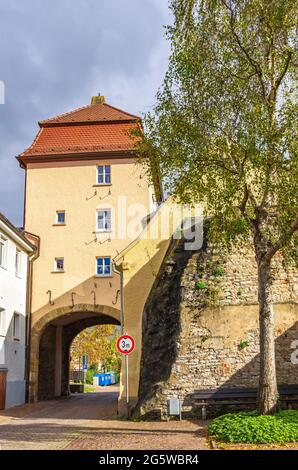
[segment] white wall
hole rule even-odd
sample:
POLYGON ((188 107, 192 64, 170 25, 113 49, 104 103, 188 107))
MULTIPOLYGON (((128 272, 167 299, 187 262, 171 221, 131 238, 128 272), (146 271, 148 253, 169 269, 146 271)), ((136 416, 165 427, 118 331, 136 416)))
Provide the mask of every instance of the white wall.
POLYGON ((15 259, 17 246, 14 240, 7 235, 1 228, 0 233, 7 239, 6 260, 5 267, 0 267, 0 309, 4 309, 1 315, 2 319, 0 327, 0 368, 7 368, 7 382, 6 407, 14 406, 25 402, 25 345, 26 323, 26 293, 27 275, 28 255, 19 245, 18 247, 21 251, 20 271, 17 277, 15 270, 15 259), (20 330, 18 338, 13 338, 13 318, 15 312, 20 314, 20 330))

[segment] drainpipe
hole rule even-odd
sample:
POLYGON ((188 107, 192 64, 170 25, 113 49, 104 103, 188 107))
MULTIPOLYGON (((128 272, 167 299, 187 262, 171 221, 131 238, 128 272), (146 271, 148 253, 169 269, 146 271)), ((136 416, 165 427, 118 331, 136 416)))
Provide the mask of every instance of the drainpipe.
POLYGON ((124 312, 124 306, 123 279, 123 271, 119 271, 116 267, 116 265, 114 261, 113 260, 112 267, 113 271, 120 276, 120 318, 121 334, 123 334, 124 312))
POLYGON ((32 293, 33 271, 33 264, 35 260, 39 257, 39 246, 40 242, 38 236, 38 245, 36 251, 30 256, 28 256, 27 281, 27 288, 26 311, 26 315, 27 319, 26 324, 26 353, 25 370, 26 392, 26 402, 29 403, 29 391, 30 369, 30 361, 31 339, 31 334, 32 318, 31 314, 32 310, 32 293))
MULTIPOLYGON (((112 268, 114 272, 120 276, 120 319, 121 331, 121 335, 123 335, 124 329, 124 301, 123 276, 123 272, 122 270, 118 270, 116 266, 116 264, 113 260, 112 264, 112 268)), ((129 415, 129 410, 127 408, 127 419, 129 415)), ((125 380, 127 381, 127 372, 126 374, 126 378, 125 380)), ((118 414, 119 412, 119 407, 118 409, 118 414)), ((127 382, 126 383, 126 388, 127 386, 127 382)), ((126 359, 127 361, 127 356, 126 359)))

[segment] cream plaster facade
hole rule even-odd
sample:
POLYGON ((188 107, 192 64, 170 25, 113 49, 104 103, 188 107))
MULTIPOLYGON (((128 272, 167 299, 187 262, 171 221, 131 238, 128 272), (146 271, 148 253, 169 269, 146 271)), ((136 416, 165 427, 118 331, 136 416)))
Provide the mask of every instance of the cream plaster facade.
POLYGON ((96 257, 103 256, 113 257, 135 239, 133 231, 130 239, 125 231, 125 226, 136 217, 141 225, 151 208, 151 199, 147 181, 142 176, 142 169, 130 158, 77 162, 27 164, 25 230, 40 236, 40 255, 34 264, 32 302, 32 326, 44 315, 51 310, 47 291, 51 290, 55 308, 71 305, 71 293, 74 292, 75 303, 93 303, 92 290, 96 289, 96 302, 105 305, 113 306, 119 286, 119 276, 112 273, 109 278, 100 278, 96 276, 96 257), (112 232, 98 232, 96 228, 96 213, 97 209, 112 209, 112 232), (96 185, 97 165, 111 165, 112 179, 111 185, 96 185), (59 257, 64 258, 64 273, 54 273, 54 260, 59 257), (56 224, 56 213, 60 210, 65 211, 65 226, 56 224), (137 208, 136 203, 144 209, 140 214, 134 213, 137 208))
MULTIPOLYGON (((26 170, 25 231, 36 234, 40 239, 39 258, 34 262, 32 289, 31 328, 32 335, 31 354, 31 373, 30 382, 31 400, 37 400, 38 367, 39 361, 38 345, 42 331, 51 322, 61 325, 102 314, 107 315, 114 321, 120 322, 120 274, 112 271, 110 276, 100 278, 96 273, 96 257, 114 257, 132 242, 145 225, 147 216, 152 208, 152 191, 143 175, 142 168, 132 157, 124 156, 123 158, 99 159, 49 163, 29 163, 26 170), (112 226, 110 232, 97 232, 96 215, 98 209, 112 209, 112 226), (98 165, 111 165, 111 185, 98 185, 96 182, 98 165), (64 258, 64 272, 55 272, 54 267, 55 258, 64 258), (56 211, 65 211, 65 224, 56 224, 56 211)), ((60 383, 60 377, 56 376, 56 382, 60 383)))

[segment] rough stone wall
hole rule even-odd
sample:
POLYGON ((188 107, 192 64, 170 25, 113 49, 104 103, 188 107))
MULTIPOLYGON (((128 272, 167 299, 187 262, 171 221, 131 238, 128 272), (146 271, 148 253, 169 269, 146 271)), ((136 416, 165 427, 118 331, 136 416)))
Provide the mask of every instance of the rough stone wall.
MULTIPOLYGON (((248 248, 242 248, 229 253, 205 247, 198 252, 189 254, 182 251, 181 244, 169 253, 145 307, 143 339, 142 370, 140 385, 140 400, 136 412, 154 417, 161 417, 166 414, 167 397, 178 397, 183 399, 183 411, 194 412, 192 397, 195 390, 209 388, 241 386, 257 386, 259 370, 259 348, 256 262, 252 251, 248 248)), ((298 365, 291 363, 291 356, 294 352, 293 341, 298 339, 298 272, 292 266, 284 266, 280 257, 276 257, 273 263, 273 294, 276 323, 276 354, 278 383, 298 383, 298 365)))
MULTIPOLYGON (((254 253, 248 247, 235 249, 229 253, 208 248, 205 253, 200 253, 193 256, 185 273, 183 281, 191 294, 192 299, 195 300, 191 287, 192 281, 199 278, 201 273, 204 274, 200 277, 214 286, 218 286, 220 290, 220 305, 236 305, 257 303, 257 268, 254 253)), ((298 271, 292 266, 284 264, 281 256, 278 254, 272 261, 272 275, 274 280, 272 292, 274 303, 297 302, 298 296, 298 271)))

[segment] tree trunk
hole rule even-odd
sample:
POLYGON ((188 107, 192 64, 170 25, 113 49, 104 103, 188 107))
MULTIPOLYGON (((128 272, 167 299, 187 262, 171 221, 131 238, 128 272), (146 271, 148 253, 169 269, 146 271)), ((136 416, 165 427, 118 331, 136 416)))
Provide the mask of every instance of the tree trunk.
POLYGON ((258 289, 259 311, 259 325, 260 347, 260 366, 259 381, 258 404, 258 409, 260 414, 270 414, 276 411, 278 403, 278 395, 276 373, 275 348, 274 314, 273 310, 271 290, 272 282, 271 271, 271 267, 269 263, 260 262, 258 265, 258 289))

